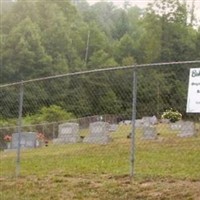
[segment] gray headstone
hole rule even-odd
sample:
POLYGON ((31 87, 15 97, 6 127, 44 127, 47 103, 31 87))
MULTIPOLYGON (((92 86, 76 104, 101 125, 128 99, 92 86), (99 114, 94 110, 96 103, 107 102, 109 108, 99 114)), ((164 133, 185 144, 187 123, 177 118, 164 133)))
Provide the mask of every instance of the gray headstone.
POLYGON ((171 130, 176 131, 177 130, 181 130, 182 124, 183 126, 183 121, 178 121, 174 123, 170 123, 170 126, 171 130))
POLYGON ((146 116, 148 117, 143 117, 142 120, 144 125, 154 125, 158 123, 158 118, 157 120, 156 116, 146 116))
MULTIPOLYGON (((23 132, 19 135, 21 135, 20 146, 22 148, 34 148, 36 147, 37 133, 33 132, 23 132)), ((13 149, 17 149, 18 147, 19 133, 13 133, 12 136, 11 148, 13 149)))
POLYGON ((169 121, 171 120, 167 119, 163 118, 165 119, 161 119, 161 123, 168 124, 171 122, 169 121))
POLYGON ((93 143, 102 144, 106 144, 111 141, 110 137, 108 136, 109 128, 109 123, 105 122, 94 122, 89 125, 89 131, 90 131, 89 135, 84 138, 83 142, 86 143, 93 143))
POLYGON ((59 125, 58 136, 58 138, 54 139, 53 138, 53 143, 56 144, 61 144, 72 143, 76 143, 80 141, 79 128, 79 124, 75 123, 67 123, 59 125))
POLYGON ((135 127, 138 128, 142 128, 143 126, 143 120, 141 119, 136 119, 135 122, 135 127))
POLYGON ((150 140, 152 140, 157 139, 157 135, 156 128, 157 127, 153 126, 156 122, 157 124, 157 117, 156 119, 153 117, 144 117, 142 118, 143 124, 143 139, 150 140))
POLYGON ((130 120, 124 120, 124 124, 127 125, 131 125, 132 123, 132 121, 130 120))
POLYGON ((181 129, 180 132, 181 130, 180 134, 177 135, 180 137, 191 137, 195 135, 196 134, 195 131, 195 127, 194 123, 189 121, 186 121, 182 123, 181 129))
POLYGON ((156 127, 152 126, 144 126, 143 129, 143 139, 149 140, 153 140, 158 138, 157 137, 156 127))
POLYGON ((151 117, 143 117, 142 120, 143 126, 150 126, 151 124, 151 119, 150 121, 151 117))
POLYGON ((118 126, 117 124, 110 124, 109 127, 109 131, 111 132, 115 132, 117 130, 118 126))
POLYGON ((154 125, 158 123, 158 120, 156 116, 155 115, 151 117, 150 120, 151 124, 154 125))

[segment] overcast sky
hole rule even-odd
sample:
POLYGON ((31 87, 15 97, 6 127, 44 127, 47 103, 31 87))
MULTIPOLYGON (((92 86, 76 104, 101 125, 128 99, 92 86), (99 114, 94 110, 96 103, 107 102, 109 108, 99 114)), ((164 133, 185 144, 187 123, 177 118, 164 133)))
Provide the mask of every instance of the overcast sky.
MULTIPOLYGON (((153 0, 130 0, 128 1, 132 4, 130 5, 136 5, 140 7, 146 7, 148 3, 153 2, 153 0)), ((116 5, 122 6, 124 2, 124 0, 104 0, 102 1, 112 2, 116 5)), ((102 0, 87 0, 89 4, 93 4, 97 2, 99 2, 102 0)), ((197 6, 195 7, 200 9, 200 0, 194 0, 196 5, 197 6)), ((194 1, 192 0, 186 0, 187 3, 190 4, 194 1)))
MULTIPOLYGON (((130 4, 134 6, 135 5, 139 6, 138 7, 144 8, 148 5, 147 4, 152 2, 155 0, 129 0, 130 4)), ((197 17, 198 15, 198 22, 196 23, 200 24, 200 0, 195 0, 195 12, 197 17)), ((121 6, 123 6, 124 0, 102 0, 108 2, 112 2, 116 5, 121 6)), ((90 4, 92 4, 102 1, 100 0, 88 0, 86 1, 90 4)), ((187 4, 190 5, 192 4, 193 0, 186 0, 187 4)))
MULTIPOLYGON (((130 0, 128 1, 132 4, 130 5, 136 5, 140 7, 146 7, 146 5, 150 2, 154 1, 152 0, 130 0)), ((110 2, 111 1, 116 5, 122 6, 124 2, 124 0, 107 0, 107 2, 110 2)), ((89 2, 87 3, 93 4, 102 0, 86 0, 89 2)))

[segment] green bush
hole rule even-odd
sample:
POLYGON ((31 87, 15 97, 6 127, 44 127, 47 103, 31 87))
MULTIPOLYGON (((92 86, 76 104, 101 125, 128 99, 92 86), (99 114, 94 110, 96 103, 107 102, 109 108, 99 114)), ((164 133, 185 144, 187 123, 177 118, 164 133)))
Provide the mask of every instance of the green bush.
POLYGON ((55 105, 51 105, 50 107, 45 107, 41 108, 39 112, 37 114, 30 116, 25 117, 24 122, 26 124, 35 124, 45 122, 54 122, 65 121, 70 119, 75 118, 73 114, 66 111, 59 106, 55 105))
POLYGON ((10 119, 5 119, 1 117, 0 118, 0 127, 12 126, 16 126, 17 122, 17 119, 12 118, 10 119))
POLYGON ((171 121, 169 122, 174 122, 178 121, 182 119, 182 114, 176 110, 173 110, 172 108, 168 110, 167 110, 164 112, 163 113, 161 117, 163 118, 161 119, 168 119, 171 121))

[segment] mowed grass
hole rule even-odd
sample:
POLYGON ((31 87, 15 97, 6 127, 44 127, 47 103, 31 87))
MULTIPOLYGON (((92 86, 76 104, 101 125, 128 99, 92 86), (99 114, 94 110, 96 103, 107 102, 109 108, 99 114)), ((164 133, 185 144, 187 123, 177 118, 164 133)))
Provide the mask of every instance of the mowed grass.
MULTIPOLYGON (((84 143, 61 145, 54 145, 50 142, 48 147, 26 150, 21 151, 20 177, 15 178, 16 152, 1 152, 0 157, 0 168, 1 176, 0 180, 1 188, 1 199, 5 200, 10 199, 72 199, 198 199, 200 195, 200 136, 189 138, 181 138, 177 137, 177 132, 173 132, 165 125, 159 124, 157 128, 159 135, 158 139, 153 141, 143 140, 141 134, 141 130, 136 130, 135 155, 134 169, 135 175, 132 182, 130 182, 130 158, 131 140, 126 137, 131 130, 131 126, 120 126, 116 132, 111 133, 113 141, 107 145, 84 144, 84 143)), ((88 130, 82 130, 81 135, 88 135, 88 130)))

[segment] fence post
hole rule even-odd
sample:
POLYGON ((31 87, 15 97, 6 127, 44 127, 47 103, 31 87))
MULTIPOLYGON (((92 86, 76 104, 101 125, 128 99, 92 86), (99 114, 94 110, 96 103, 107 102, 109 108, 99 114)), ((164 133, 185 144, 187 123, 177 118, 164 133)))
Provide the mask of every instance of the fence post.
POLYGON ((24 94, 23 81, 21 81, 20 86, 19 102, 19 106, 18 121, 18 126, 17 130, 18 134, 18 145, 17 152, 16 167, 16 177, 18 177, 20 173, 20 156, 21 142, 20 144, 21 140, 22 124, 22 119, 23 103, 23 96, 24 94))
POLYGON ((53 139, 55 139, 56 138, 55 133, 55 127, 56 123, 53 123, 53 139))
POLYGON ((133 94, 132 99, 132 123, 131 140, 131 170, 130 175, 131 181, 134 175, 134 169, 135 153, 135 128, 136 112, 136 107, 137 91, 137 79, 136 68, 134 68, 133 71, 133 83, 132 96, 133 94))

